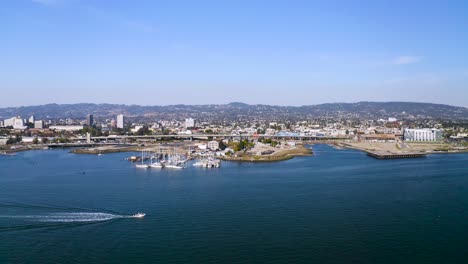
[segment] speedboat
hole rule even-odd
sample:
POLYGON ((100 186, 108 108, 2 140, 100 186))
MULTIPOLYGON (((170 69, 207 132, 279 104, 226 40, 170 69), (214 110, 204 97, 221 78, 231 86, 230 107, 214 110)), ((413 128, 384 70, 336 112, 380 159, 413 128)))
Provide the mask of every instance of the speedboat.
POLYGON ((131 217, 137 218, 141 218, 145 217, 146 214, 144 213, 138 213, 136 214, 135 214, 131 217))

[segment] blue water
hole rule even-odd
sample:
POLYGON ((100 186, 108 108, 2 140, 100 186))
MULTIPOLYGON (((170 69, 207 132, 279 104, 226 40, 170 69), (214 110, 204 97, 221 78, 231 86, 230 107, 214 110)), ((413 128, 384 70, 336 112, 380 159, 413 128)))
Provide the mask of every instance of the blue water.
POLYGON ((468 154, 430 155, 424 159, 376 160, 356 150, 336 150, 325 145, 318 145, 314 147, 315 155, 276 163, 246 163, 224 162, 219 170, 190 167, 182 171, 135 169, 132 164, 123 160, 129 153, 108 154, 103 156, 70 154, 67 150, 31 151, 0 157, 0 263, 457 263, 466 263, 468 243, 468 154), (148 214, 142 219, 128 218, 137 211, 148 214))

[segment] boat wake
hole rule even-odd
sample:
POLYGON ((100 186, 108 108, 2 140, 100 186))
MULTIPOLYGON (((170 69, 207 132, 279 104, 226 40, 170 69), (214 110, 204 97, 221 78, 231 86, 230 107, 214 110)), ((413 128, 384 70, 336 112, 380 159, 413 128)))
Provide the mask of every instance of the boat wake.
POLYGON ((48 215, 43 215, 35 216, 36 220, 40 222, 59 222, 64 223, 85 222, 98 222, 111 220, 121 218, 126 218, 129 216, 118 215, 106 213, 88 212, 78 212, 74 213, 56 213, 48 215))
POLYGON ((132 218, 135 216, 129 216, 112 214, 108 213, 84 212, 75 212, 71 213, 53 213, 49 214, 29 215, 0 215, 0 218, 20 219, 31 222, 45 222, 64 223, 85 222, 98 222, 107 221, 120 218, 132 218))

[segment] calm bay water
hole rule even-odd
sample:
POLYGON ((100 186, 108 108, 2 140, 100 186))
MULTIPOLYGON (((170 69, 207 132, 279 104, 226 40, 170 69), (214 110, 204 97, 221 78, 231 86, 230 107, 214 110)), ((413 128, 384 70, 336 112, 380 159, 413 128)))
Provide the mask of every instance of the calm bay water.
POLYGON ((139 170, 123 159, 128 153, 111 154, 99 156, 69 154, 67 150, 34 151, 0 157, 0 263, 261 263, 466 263, 466 250, 468 246, 468 154, 431 155, 423 159, 391 160, 375 160, 356 150, 336 150, 324 145, 316 145, 314 149, 315 155, 277 163, 223 163, 223 168, 210 170, 190 167, 182 171, 156 170, 139 170), (137 212, 143 212, 148 215, 141 220, 127 217, 137 212))

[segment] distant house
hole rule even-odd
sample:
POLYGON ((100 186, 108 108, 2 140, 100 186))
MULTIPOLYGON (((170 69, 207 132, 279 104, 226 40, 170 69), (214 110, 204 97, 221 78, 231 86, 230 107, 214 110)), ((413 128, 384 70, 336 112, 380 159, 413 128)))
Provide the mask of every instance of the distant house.
POLYGON ((8 140, 8 138, 0 138, 0 145, 6 145, 8 140))

